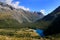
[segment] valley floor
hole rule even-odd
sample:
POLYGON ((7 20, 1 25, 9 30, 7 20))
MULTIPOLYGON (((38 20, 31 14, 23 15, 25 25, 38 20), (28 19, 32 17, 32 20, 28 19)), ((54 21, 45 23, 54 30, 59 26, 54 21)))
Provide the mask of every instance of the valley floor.
POLYGON ((48 36, 47 38, 43 38, 39 36, 36 32, 33 31, 35 30, 29 29, 23 29, 25 28, 19 30, 9 29, 0 29, 0 40, 60 40, 60 34, 58 35, 55 36, 57 37, 48 36))

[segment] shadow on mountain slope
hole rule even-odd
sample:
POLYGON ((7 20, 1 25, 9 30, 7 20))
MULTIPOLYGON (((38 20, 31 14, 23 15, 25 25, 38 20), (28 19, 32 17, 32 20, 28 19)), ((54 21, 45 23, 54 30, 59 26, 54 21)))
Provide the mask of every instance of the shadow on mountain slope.
POLYGON ((46 29, 44 33, 46 34, 44 35, 51 35, 60 33, 60 14, 59 17, 56 18, 50 26, 46 29))

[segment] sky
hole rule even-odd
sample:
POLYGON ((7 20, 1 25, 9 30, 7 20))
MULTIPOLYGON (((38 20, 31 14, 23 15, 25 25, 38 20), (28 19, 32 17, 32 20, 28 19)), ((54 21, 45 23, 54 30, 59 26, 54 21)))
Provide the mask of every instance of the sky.
POLYGON ((51 12, 59 6, 60 6, 60 0, 0 0, 1 1, 13 6, 16 8, 21 8, 25 10, 32 11, 36 11, 41 12, 45 15, 49 14, 51 12))

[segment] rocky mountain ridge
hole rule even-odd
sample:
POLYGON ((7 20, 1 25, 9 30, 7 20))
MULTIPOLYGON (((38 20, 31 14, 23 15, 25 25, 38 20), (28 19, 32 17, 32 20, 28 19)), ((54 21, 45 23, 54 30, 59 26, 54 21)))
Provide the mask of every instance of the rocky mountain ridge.
POLYGON ((41 19, 41 18, 45 16, 40 12, 32 12, 24 10, 20 8, 21 9, 16 9, 10 5, 0 2, 0 14, 4 14, 2 15, 6 14, 8 16, 13 17, 11 18, 15 19, 20 23, 24 23, 28 22, 31 23, 36 21, 37 20, 41 19))

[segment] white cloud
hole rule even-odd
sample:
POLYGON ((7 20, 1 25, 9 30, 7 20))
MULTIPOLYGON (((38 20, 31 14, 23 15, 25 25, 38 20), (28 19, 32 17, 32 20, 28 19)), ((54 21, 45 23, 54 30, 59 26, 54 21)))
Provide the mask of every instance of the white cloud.
POLYGON ((16 8, 20 8, 24 10, 29 11, 29 8, 27 8, 23 6, 18 5, 21 3, 19 1, 13 2, 15 0, 0 0, 0 1, 8 4, 16 8))
POLYGON ((23 7, 25 6, 20 6, 18 7, 28 11, 29 10, 31 9, 27 8, 23 7))
POLYGON ((43 10, 40 10, 40 12, 44 14, 45 15, 46 15, 45 12, 44 8, 43 10))

